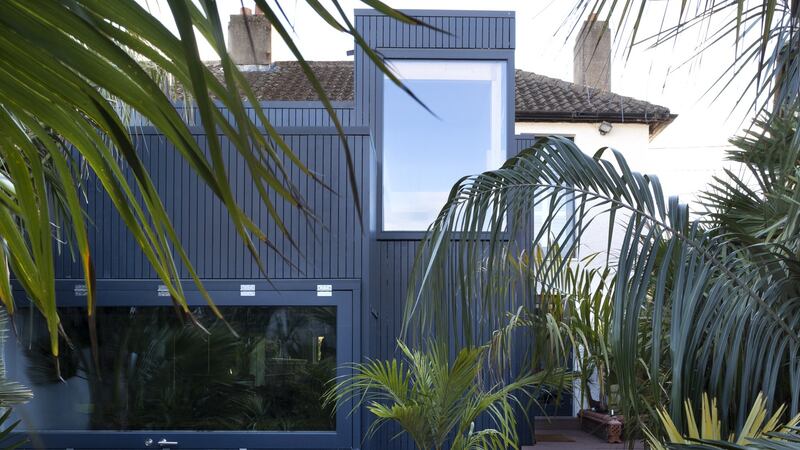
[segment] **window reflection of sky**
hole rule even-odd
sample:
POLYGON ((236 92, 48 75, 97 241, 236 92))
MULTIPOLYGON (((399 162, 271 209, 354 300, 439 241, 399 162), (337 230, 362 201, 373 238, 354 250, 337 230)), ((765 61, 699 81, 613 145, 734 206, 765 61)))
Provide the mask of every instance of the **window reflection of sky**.
MULTIPOLYGON (((443 205, 452 186, 459 178, 498 167, 505 158, 504 142, 492 142, 503 135, 492 127, 504 126, 504 121, 492 116, 502 102, 493 101, 493 92, 500 93, 497 79, 404 79, 405 83, 436 116, 428 112, 412 98, 388 80, 384 82, 384 139, 383 144, 384 230, 425 230, 443 205)), ((482 63, 463 63, 473 65, 482 63)))

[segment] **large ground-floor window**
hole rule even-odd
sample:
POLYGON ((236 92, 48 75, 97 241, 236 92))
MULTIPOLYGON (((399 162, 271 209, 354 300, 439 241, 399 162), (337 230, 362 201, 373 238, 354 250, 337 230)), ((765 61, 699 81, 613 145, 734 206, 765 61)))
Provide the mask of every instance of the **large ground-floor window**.
POLYGON ((216 290, 212 293, 225 320, 217 318, 199 296, 190 294, 195 324, 169 304, 169 297, 158 297, 159 289, 102 290, 96 314, 98 352, 92 352, 88 318, 79 296, 60 304, 77 303, 60 309, 64 336, 58 361, 51 356, 46 325, 39 313, 22 307, 16 319, 17 337, 5 348, 10 377, 33 388, 34 401, 15 410, 24 430, 48 447, 103 447, 110 443, 123 448, 161 447, 159 441, 181 448, 206 448, 210 445, 226 448, 258 448, 284 446, 287 439, 300 447, 346 444, 351 434, 350 419, 322 404, 321 395, 342 365, 353 360, 353 291, 330 291, 331 296, 318 296, 316 290, 298 291, 251 290, 251 284, 244 288, 216 290))

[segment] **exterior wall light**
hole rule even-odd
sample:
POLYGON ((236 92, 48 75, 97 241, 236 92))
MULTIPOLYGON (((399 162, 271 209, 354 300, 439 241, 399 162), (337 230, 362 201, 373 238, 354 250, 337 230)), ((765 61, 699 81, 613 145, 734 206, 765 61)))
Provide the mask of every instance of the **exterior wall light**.
POLYGON ((601 135, 605 135, 609 133, 612 130, 613 126, 610 122, 604 121, 600 123, 598 130, 601 135))

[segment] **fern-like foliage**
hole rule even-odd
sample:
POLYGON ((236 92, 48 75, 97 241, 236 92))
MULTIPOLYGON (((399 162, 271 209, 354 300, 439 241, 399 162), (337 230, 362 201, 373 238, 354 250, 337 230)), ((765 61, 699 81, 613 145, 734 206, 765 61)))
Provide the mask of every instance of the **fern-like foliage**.
POLYGON ((462 348, 451 361, 448 350, 440 344, 432 343, 423 350, 412 349, 399 340, 398 347, 402 357, 388 361, 375 360, 353 366, 355 374, 343 377, 333 384, 325 395, 326 403, 336 403, 341 407, 354 400, 357 407, 363 404, 369 412, 376 416, 364 438, 372 437, 376 430, 389 422, 396 422, 420 449, 443 449, 447 442, 452 450, 517 448, 517 407, 522 407, 522 397, 532 397, 533 391, 546 387, 560 391, 571 384, 571 377, 563 371, 541 372, 524 375, 510 382, 495 379, 490 374, 490 359, 493 345, 462 348), (484 415, 493 426, 476 430, 476 422, 484 415))

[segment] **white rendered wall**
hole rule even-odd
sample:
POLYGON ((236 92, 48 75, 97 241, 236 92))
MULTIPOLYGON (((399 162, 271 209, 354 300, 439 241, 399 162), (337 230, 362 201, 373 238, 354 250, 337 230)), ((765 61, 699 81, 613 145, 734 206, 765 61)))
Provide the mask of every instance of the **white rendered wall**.
MULTIPOLYGON (((661 183, 666 196, 678 196, 682 202, 687 202, 694 207, 697 193, 703 189, 721 167, 724 156, 724 148, 701 148, 693 147, 671 148, 651 148, 649 138, 649 127, 644 124, 614 124, 611 132, 603 136, 598 132, 599 123, 535 122, 516 122, 515 127, 515 134, 562 135, 573 138, 578 147, 586 154, 592 155, 601 147, 612 147, 624 155, 632 171, 648 174, 655 174, 661 183)), ((608 216, 596 218, 585 231, 581 239, 580 256, 596 253, 604 254, 608 244, 608 216)), ((613 264, 615 253, 613 249, 621 242, 622 230, 617 226, 610 257, 613 264)), ((576 382, 574 393, 573 413, 582 407, 578 403, 581 396, 579 387, 576 382)), ((595 265, 602 265, 605 261, 605 257, 599 257, 594 260, 595 265)), ((617 212, 618 223, 623 214, 617 212)), ((610 153, 606 153, 606 158, 611 158, 610 153)), ((593 392, 596 399, 597 393, 593 392)))
MULTIPOLYGON (((516 122, 515 127, 515 134, 556 134, 572 137, 579 148, 589 155, 593 155, 600 147, 611 147, 622 153, 633 171, 657 176, 667 197, 678 196, 682 202, 689 203, 693 210, 698 210, 700 206, 695 203, 697 194, 711 181, 713 174, 720 172, 724 157, 724 148, 683 147, 679 148, 651 147, 649 139, 649 127, 645 124, 613 124, 612 131, 603 136, 598 132, 599 123, 537 122, 516 122)), ((586 230, 581 243, 581 255, 587 255, 591 253, 605 251, 607 244, 607 222, 598 219, 586 230)))
MULTIPOLYGON (((561 135, 574 138, 576 145, 588 155, 592 155, 599 149, 603 147, 611 147, 623 153, 633 171, 639 171, 644 162, 643 154, 648 152, 649 136, 648 126, 643 124, 613 124, 613 130, 604 136, 598 132, 599 123, 573 123, 519 122, 514 125, 516 134, 561 135)), ((580 254, 584 256, 592 253, 601 252, 606 249, 608 232, 607 221, 598 218, 585 230, 581 240, 580 254)), ((601 263, 601 258, 596 258, 597 263, 601 263)))

